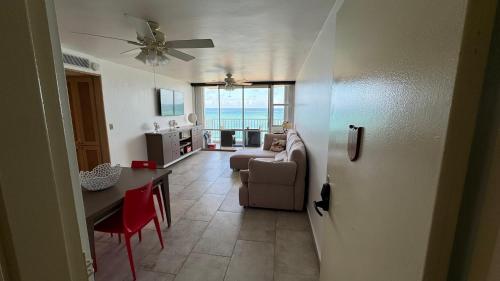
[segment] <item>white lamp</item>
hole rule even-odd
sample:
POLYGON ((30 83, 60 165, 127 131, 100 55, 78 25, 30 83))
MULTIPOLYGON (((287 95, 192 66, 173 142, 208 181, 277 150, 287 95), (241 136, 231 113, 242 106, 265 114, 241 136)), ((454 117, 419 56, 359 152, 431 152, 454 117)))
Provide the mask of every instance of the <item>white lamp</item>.
POLYGON ((293 124, 292 123, 288 121, 284 121, 282 124, 283 131, 286 133, 288 130, 293 128, 293 124))
POLYGON ((196 125, 197 119, 197 115, 195 113, 192 113, 188 114, 188 121, 195 125, 196 125))

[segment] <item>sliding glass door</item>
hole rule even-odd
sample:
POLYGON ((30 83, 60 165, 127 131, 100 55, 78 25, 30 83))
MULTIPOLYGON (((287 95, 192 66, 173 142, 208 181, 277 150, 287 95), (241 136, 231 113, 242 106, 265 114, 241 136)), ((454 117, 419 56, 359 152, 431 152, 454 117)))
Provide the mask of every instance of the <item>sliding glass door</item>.
POLYGON ((255 85, 251 86, 236 87, 230 91, 218 86, 207 86, 203 87, 203 100, 204 120, 205 130, 211 131, 212 135, 212 140, 216 142, 220 140, 220 130, 236 130, 236 140, 239 145, 243 142, 243 131, 246 129, 260 129, 263 137, 266 132, 269 132, 272 126, 280 127, 284 120, 289 121, 290 105, 290 96, 286 85, 255 85))
POLYGON ((269 131, 269 86, 246 86, 244 89, 244 129, 259 129, 265 132, 269 131))

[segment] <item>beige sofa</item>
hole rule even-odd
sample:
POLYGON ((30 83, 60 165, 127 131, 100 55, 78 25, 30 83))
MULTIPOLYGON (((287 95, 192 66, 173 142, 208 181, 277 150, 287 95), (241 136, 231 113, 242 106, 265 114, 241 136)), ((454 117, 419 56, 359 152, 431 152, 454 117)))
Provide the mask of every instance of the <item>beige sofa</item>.
POLYGON ((283 134, 266 134, 264 138, 264 143, 262 149, 258 148, 242 149, 235 152, 230 158, 230 168, 234 170, 243 170, 248 169, 249 160, 256 158, 269 158, 274 159, 278 152, 274 152, 269 150, 271 146, 273 139, 286 139, 287 135, 283 134))
MULTIPOLYGON (((278 161, 273 157, 247 157, 248 169, 240 171, 242 185, 239 190, 239 197, 240 205, 244 206, 291 210, 302 210, 304 206, 306 167, 307 163, 305 146, 300 138, 295 131, 290 131, 286 136, 286 158, 282 161, 278 161)), ((237 162, 240 168, 244 166, 241 153, 237 162)), ((285 135, 270 135, 265 137, 271 139, 279 137, 285 138, 285 135)))

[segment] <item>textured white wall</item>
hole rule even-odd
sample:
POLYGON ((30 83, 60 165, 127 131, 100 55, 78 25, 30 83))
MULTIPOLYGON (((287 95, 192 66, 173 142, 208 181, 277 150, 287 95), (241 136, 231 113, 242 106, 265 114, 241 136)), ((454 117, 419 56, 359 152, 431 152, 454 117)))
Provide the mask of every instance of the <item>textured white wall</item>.
MULTIPOLYGON (((170 89, 184 93, 185 109, 185 115, 173 117, 165 117, 157 116, 157 95, 154 90, 155 79, 153 73, 95 58, 64 48, 64 52, 87 57, 99 63, 100 67, 96 73, 101 75, 103 95, 111 160, 112 164, 120 164, 124 166, 129 166, 132 160, 146 160, 147 156, 145 133, 153 130, 153 122, 158 122, 162 128, 168 128, 168 121, 174 119, 181 125, 187 124, 187 114, 193 112, 192 88, 189 83, 161 75, 156 74, 156 87, 170 89), (109 124, 113 124, 113 130, 109 129, 109 124)), ((161 67, 170 67, 168 64, 161 67)), ((71 68, 77 70, 81 69, 71 68)))
POLYGON ((307 150, 309 173, 309 191, 307 207, 312 227, 314 234, 319 256, 321 256, 323 228, 325 217, 321 217, 314 211, 312 201, 321 199, 320 194, 322 185, 325 181, 326 177, 328 154, 328 150, 330 107, 330 103, 333 81, 333 67, 335 19, 335 15, 331 13, 319 34, 302 68, 296 81, 295 92, 295 112, 294 116, 296 127, 306 146, 307 150))

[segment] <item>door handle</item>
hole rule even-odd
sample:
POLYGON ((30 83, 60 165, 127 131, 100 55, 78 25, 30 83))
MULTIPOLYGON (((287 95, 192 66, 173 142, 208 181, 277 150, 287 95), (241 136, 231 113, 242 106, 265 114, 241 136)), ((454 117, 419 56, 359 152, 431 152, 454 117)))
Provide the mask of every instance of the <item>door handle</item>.
POLYGON ((330 198, 331 188, 329 183, 324 183, 321 192, 321 196, 322 200, 320 201, 314 201, 314 207, 319 216, 323 216, 323 215, 319 209, 320 208, 324 210, 324 211, 328 211, 329 210, 330 202, 330 198))

